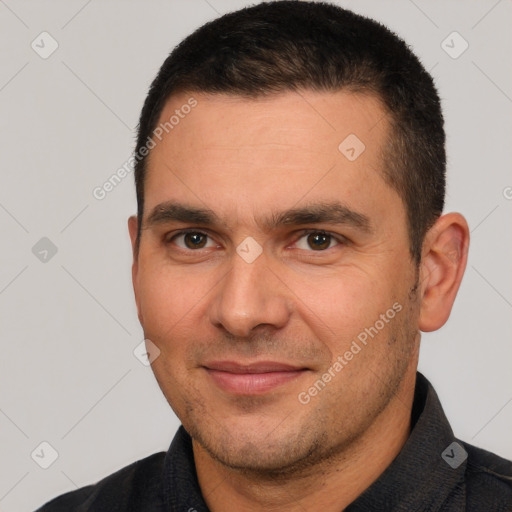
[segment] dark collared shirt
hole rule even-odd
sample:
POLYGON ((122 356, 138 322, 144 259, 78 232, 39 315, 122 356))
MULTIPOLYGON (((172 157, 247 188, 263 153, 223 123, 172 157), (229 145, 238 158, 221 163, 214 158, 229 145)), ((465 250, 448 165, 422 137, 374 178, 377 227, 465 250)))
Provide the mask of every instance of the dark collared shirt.
MULTIPOLYGON (((434 389, 424 376, 418 372, 412 414, 412 433, 400 453, 379 478, 344 511, 349 512, 391 511, 396 512, 460 512, 512 512, 512 462, 458 440, 454 436, 434 389)), ((167 453, 157 453, 124 468, 97 483, 63 495, 44 505, 38 512, 118 512, 122 511, 175 512, 208 512, 197 479, 190 435, 180 426, 167 453)))

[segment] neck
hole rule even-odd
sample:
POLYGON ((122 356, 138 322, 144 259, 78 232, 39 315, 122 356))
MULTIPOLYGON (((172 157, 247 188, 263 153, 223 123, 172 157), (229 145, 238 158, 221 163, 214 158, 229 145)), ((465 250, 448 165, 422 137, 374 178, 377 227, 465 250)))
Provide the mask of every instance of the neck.
POLYGON ((401 450, 410 433, 410 421, 415 385, 415 371, 407 375, 394 398, 369 427, 358 439, 330 458, 312 466, 308 466, 302 473, 279 478, 274 475, 248 474, 228 468, 212 458, 194 439, 193 448, 198 479, 204 499, 212 512, 219 512, 227 510, 243 510, 248 512, 278 510, 292 512, 314 511, 331 512, 338 512, 350 504, 378 478, 391 463, 401 450))

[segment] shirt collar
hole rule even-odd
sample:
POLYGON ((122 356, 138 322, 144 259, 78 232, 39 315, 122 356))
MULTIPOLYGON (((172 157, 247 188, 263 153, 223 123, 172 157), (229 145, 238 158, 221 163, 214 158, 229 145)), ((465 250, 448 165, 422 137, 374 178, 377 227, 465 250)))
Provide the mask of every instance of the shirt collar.
POLYGON ((163 475, 164 479, 163 488, 164 501, 167 510, 173 511, 210 512, 203 498, 197 477, 193 453, 191 437, 181 424, 176 434, 165 457, 163 475))
MULTIPOLYGON (((463 484, 467 461, 463 460, 455 469, 441 455, 456 441, 453 432, 445 415, 437 395, 431 384, 419 371, 417 375, 412 418, 413 426, 411 434, 400 452, 391 464, 372 485, 347 508, 345 512, 367 512, 371 510, 387 510, 412 512, 419 510, 438 511, 455 487, 463 484)), ((455 454, 451 449, 447 454, 459 457, 460 453, 455 454)), ((463 450, 460 444, 455 450, 463 450)))

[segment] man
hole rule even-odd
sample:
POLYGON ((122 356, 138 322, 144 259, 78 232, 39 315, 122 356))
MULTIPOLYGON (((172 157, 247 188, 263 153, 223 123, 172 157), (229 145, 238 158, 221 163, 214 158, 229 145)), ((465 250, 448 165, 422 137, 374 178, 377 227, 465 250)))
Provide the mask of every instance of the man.
POLYGON ((182 424, 168 452, 147 457, 94 484, 55 499, 40 510, 119 511, 365 511, 499 511, 512 510, 512 463, 455 438, 431 384, 417 371, 420 332, 437 330, 447 321, 465 269, 469 239, 468 224, 458 212, 442 215, 445 187, 444 127, 439 99, 431 78, 403 41, 380 24, 329 4, 286 1, 249 7, 206 24, 182 42, 165 61, 151 87, 141 114, 135 159, 138 214, 128 220, 133 249, 133 281, 139 317, 157 382, 182 424))

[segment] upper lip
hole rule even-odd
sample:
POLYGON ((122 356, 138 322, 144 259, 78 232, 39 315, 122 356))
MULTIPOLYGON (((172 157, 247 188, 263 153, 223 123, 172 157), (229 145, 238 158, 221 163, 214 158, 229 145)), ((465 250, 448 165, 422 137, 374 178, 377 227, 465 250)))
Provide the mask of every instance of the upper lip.
POLYGON ((203 365, 208 369, 240 374, 247 373, 259 373, 280 372, 306 370, 306 368, 301 366, 295 366, 284 363, 269 361, 263 361, 248 363, 245 364, 232 361, 213 361, 203 365))

